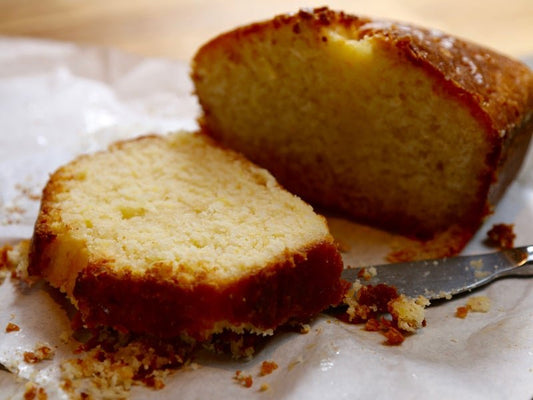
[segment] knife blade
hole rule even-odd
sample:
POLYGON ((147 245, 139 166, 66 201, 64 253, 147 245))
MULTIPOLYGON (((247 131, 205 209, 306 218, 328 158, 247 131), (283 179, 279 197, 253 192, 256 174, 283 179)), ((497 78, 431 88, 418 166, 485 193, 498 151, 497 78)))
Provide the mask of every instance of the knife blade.
POLYGON ((415 297, 422 295, 430 300, 445 298, 448 299, 457 294, 472 290, 487 284, 495 279, 510 276, 533 276, 533 245, 529 245, 486 254, 461 256, 447 258, 388 264, 345 269, 342 274, 342 278, 353 283, 358 278, 363 285, 374 285, 381 283, 396 287, 398 292, 410 297, 415 297), (360 278, 364 268, 368 271, 374 271, 369 268, 375 268, 375 274, 368 280, 360 278))

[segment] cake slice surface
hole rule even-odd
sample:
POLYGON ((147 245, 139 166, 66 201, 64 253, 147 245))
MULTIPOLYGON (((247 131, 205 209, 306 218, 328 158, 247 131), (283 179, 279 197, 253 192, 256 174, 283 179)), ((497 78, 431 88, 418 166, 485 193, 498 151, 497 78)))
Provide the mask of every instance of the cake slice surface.
POLYGON ((254 165, 236 153, 218 146, 202 134, 177 133, 169 136, 148 136, 115 144, 106 151, 80 157, 54 172, 45 188, 30 250, 29 273, 44 276, 52 286, 62 289, 79 310, 86 326, 112 326, 119 329, 168 337, 181 335, 203 340, 225 329, 241 332, 245 330, 266 334, 290 320, 304 320, 341 300, 344 287, 339 279, 342 263, 324 218, 314 213, 311 207, 295 196, 282 189, 267 171, 254 165))
POLYGON ((192 76, 204 115, 200 121, 210 135, 268 169, 287 188, 312 203, 342 211, 359 221, 427 240, 445 231, 453 237, 449 253, 458 252, 473 234, 515 175, 525 154, 532 133, 533 93, 533 74, 525 65, 493 51, 440 32, 387 21, 372 20, 322 8, 278 17, 271 20, 242 27, 218 36, 198 50, 192 64, 192 76))

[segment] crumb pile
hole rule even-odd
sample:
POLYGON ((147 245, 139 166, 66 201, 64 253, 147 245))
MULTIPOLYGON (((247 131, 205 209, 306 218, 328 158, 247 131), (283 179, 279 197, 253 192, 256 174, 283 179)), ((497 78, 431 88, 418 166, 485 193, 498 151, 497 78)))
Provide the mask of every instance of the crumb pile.
POLYGON ((23 356, 24 362, 32 364, 38 363, 44 360, 51 360, 53 357, 55 352, 49 345, 42 343, 44 344, 37 344, 33 351, 28 351, 24 352, 23 356))
POLYGON ((466 318, 469 312, 476 312, 485 313, 490 311, 491 306, 491 302, 489 298, 485 296, 475 296, 469 298, 465 306, 461 306, 457 308, 455 316, 462 319, 466 318))
MULTIPOLYGON (((252 374, 245 373, 241 370, 237 370, 233 378, 236 382, 246 388, 250 388, 253 386, 254 382, 252 374)), ((278 368, 278 364, 273 361, 262 361, 259 372, 257 377, 263 377, 269 375, 274 372, 278 368)), ((266 383, 262 383, 259 388, 259 391, 262 392, 269 390, 270 386, 266 383)))
POLYGON ((32 382, 27 382, 25 385, 24 400, 47 400, 48 396, 44 388, 41 387, 32 382))
POLYGON ((80 399, 91 398, 96 399, 101 398, 118 399, 127 398, 133 386, 143 386, 156 390, 162 389, 165 385, 164 378, 173 371, 190 365, 195 344, 176 341, 165 341, 150 337, 141 337, 117 332, 110 329, 92 330, 90 339, 77 350, 78 356, 61 362, 61 386, 71 397, 80 399))
POLYGON ((373 285, 363 285, 357 280, 346 294, 344 301, 348 308, 340 318, 354 324, 365 323, 365 330, 381 332, 387 339, 386 343, 390 345, 400 345, 404 340, 406 334, 413 333, 426 325, 424 308, 429 305, 429 300, 420 295, 417 299, 408 298, 404 294, 399 294, 395 288, 384 284, 373 285), (390 315, 391 319, 386 319, 385 314, 390 315))

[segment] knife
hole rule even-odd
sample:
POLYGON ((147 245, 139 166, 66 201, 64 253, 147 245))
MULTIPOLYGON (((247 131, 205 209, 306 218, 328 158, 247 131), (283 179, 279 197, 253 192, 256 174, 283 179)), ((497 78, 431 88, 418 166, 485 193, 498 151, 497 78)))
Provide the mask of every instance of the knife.
POLYGON ((444 298, 448 299, 457 294, 472 290, 489 283, 495 279, 510 276, 533 276, 533 245, 529 245, 487 254, 463 256, 408 262, 345 269, 342 274, 342 278, 353 283, 357 279, 364 285, 374 285, 381 283, 396 287, 399 293, 412 297, 423 296, 431 300, 444 298), (364 274, 372 277, 367 280, 361 277, 364 267, 367 272, 373 272, 372 267, 375 268, 375 274, 364 274))

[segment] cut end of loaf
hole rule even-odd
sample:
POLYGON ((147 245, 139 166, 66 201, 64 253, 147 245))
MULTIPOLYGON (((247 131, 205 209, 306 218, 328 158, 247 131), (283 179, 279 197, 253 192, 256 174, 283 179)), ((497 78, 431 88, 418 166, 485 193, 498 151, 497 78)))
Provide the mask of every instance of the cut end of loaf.
POLYGON ((533 82, 531 72, 521 64, 490 51, 442 33, 389 22, 349 16, 322 8, 309 12, 305 11, 237 29, 212 40, 199 50, 194 59, 192 76, 204 114, 202 122, 209 134, 270 170, 287 188, 313 203, 343 211, 361 221, 424 238, 429 238, 454 226, 463 227, 466 239, 471 236, 488 210, 487 193, 496 176, 503 133, 520 125, 522 117, 533 108, 533 82))

